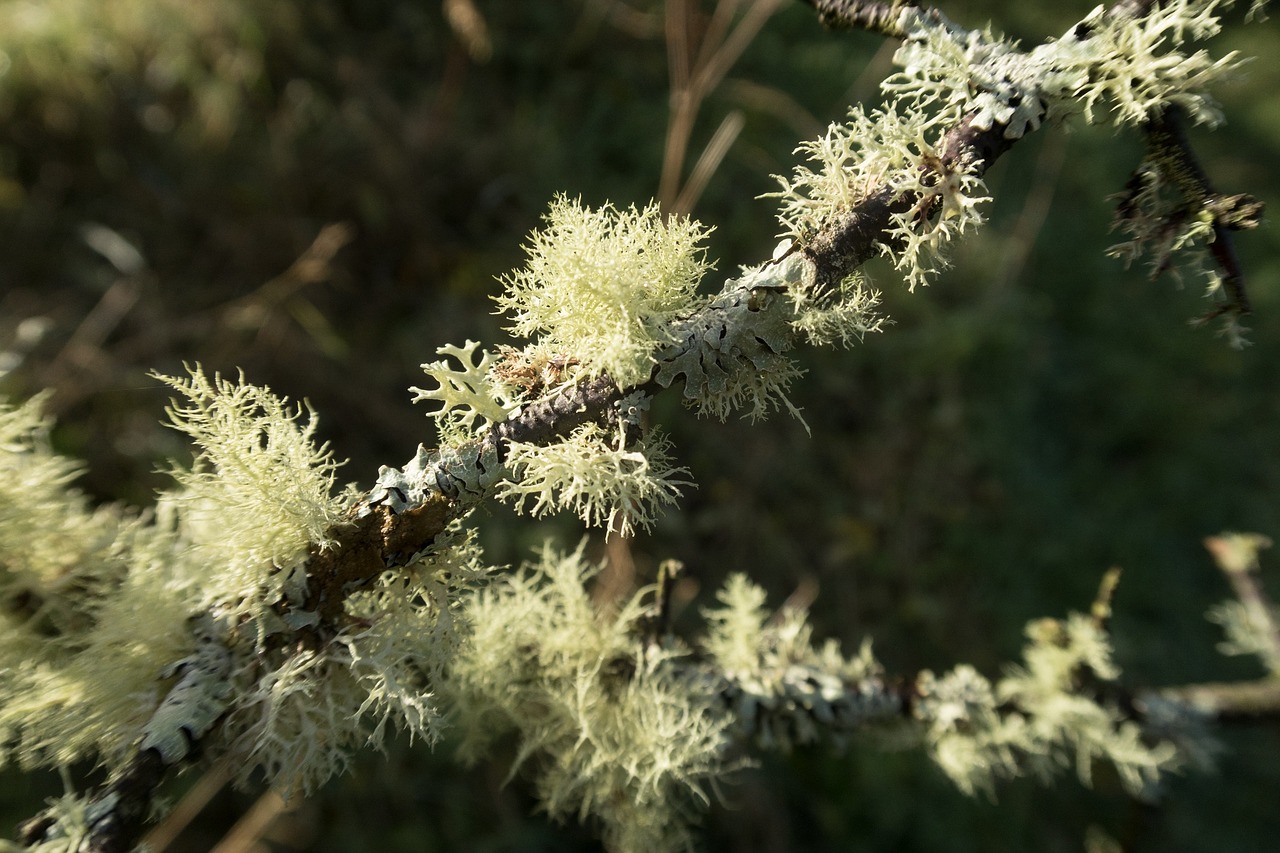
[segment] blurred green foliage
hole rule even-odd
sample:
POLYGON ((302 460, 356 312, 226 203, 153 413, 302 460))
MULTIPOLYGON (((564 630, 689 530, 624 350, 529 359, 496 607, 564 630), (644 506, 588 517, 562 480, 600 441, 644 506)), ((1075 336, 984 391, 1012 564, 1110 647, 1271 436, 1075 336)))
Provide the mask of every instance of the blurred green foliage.
MULTIPOLYGON (((84 487, 97 497, 147 503, 161 459, 185 450, 160 424, 165 392, 144 374, 194 360, 312 402, 349 478, 368 485, 380 464, 400 464, 431 435, 405 390, 441 343, 503 339, 489 299, 555 192, 618 205, 643 204, 657 191, 669 103, 660 1, 564 0, 540 3, 477 2, 490 41, 488 59, 450 30, 438 2, 91 0, 0 1, 0 392, 21 397, 50 386, 63 449, 86 460, 84 487)), ((1138 140, 1084 128, 1048 129, 1019 145, 993 170, 990 221, 933 289, 908 295, 877 269, 895 325, 852 352, 811 352, 795 397, 814 433, 781 416, 759 425, 698 421, 668 398, 655 408, 700 487, 632 550, 642 576, 666 556, 690 567, 688 619, 726 572, 743 569, 772 592, 774 602, 815 587, 814 623, 851 645, 870 633, 883 660, 904 671, 968 660, 990 673, 1016 652, 1026 620, 1086 607, 1105 568, 1124 566, 1114 626, 1119 660, 1134 685, 1259 676, 1252 662, 1220 658, 1204 609, 1229 594, 1198 541, 1225 528, 1280 532, 1280 239, 1271 227, 1238 239, 1255 309, 1251 347, 1239 353, 1186 321, 1208 308, 1193 285, 1184 290, 1108 259, 1110 202, 1141 155, 1138 140)), ((877 750, 773 757, 726 789, 729 803, 708 818, 707 850, 1077 850, 1099 829, 1135 850, 1258 850, 1280 830, 1280 731, 1261 727, 1225 733, 1220 774, 1176 780, 1162 804, 1133 804, 1104 776, 1097 787, 1009 785, 995 804, 960 796, 918 755, 877 750)), ((711 225, 719 273, 769 257, 778 228, 769 203, 753 199, 793 166, 792 148, 874 92, 889 57, 874 37, 822 31, 809 9, 790 4, 774 16, 704 105, 693 133, 692 161, 729 109, 743 110, 745 126, 693 213, 711 225)), ((593 850, 588 832, 543 823, 518 779, 503 787, 504 768, 460 771, 447 756, 407 748, 369 757, 278 826, 277 850, 593 850)), ((1219 188, 1276 203, 1280 131, 1276 24, 1232 29, 1215 48, 1259 55, 1247 79, 1221 93, 1229 125, 1192 136, 1219 188)), ((1059 33, 1090 6, 955 1, 940 5, 966 26, 986 21, 1029 42, 1059 33)), ((493 560, 517 562, 550 532, 569 543, 581 535, 570 519, 535 526, 495 507, 480 521, 493 560)), ((207 850, 252 801, 247 794, 222 794, 174 849, 207 850)), ((6 774, 4 818, 11 825, 57 784, 6 774)), ((712 2, 694 4, 704 25, 712 2)))

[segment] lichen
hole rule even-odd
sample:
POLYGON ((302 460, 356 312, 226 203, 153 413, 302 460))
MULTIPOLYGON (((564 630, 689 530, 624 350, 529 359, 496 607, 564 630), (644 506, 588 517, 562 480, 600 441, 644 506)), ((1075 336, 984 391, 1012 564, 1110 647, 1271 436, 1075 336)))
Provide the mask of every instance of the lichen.
POLYGON ((506 462, 512 476, 497 485, 497 496, 512 502, 518 511, 540 517, 559 510, 573 511, 586 524, 629 535, 638 527, 648 529, 656 519, 659 507, 672 504, 691 482, 683 478, 689 471, 671 464, 668 453, 670 441, 653 430, 640 445, 629 443, 625 427, 610 431, 592 422, 578 428, 562 441, 544 445, 511 441, 506 462))
POLYGON ((566 554, 547 547, 537 563, 478 593, 470 609, 477 630, 456 662, 450 686, 454 715, 463 736, 463 755, 475 760, 500 736, 514 730, 522 738, 512 773, 523 766, 535 779, 543 805, 553 817, 598 821, 607 848, 627 852, 685 849, 692 847, 691 824, 707 797, 704 787, 721 779, 739 763, 727 755, 726 718, 713 712, 713 696, 692 690, 667 665, 679 656, 678 650, 637 646, 638 625, 649 609, 647 589, 615 609, 597 610, 584 584, 600 568, 584 560, 582 548, 566 554))
POLYGON ((670 341, 669 321, 693 309, 696 286, 709 266, 700 245, 709 231, 691 219, 675 217, 666 220, 655 203, 641 209, 619 210, 609 205, 593 211, 560 195, 552 202, 544 228, 532 234, 525 248, 528 259, 525 267, 502 279, 506 290, 496 299, 501 311, 511 317, 510 331, 521 336, 541 335, 560 351, 581 361, 592 373, 607 372, 622 388, 645 381, 652 370, 654 351, 670 341))
POLYGON ((728 281, 718 296, 694 316, 673 323, 671 334, 676 341, 659 354, 660 366, 653 379, 664 388, 683 378, 685 402, 699 412, 722 420, 731 412, 742 408, 753 421, 782 405, 798 417, 799 413, 786 396, 790 383, 803 373, 787 354, 796 345, 795 302, 787 295, 792 288, 803 287, 809 267, 803 257, 793 257, 746 271, 740 278, 728 281))
POLYGON ((438 421, 444 440, 468 437, 478 429, 502 420, 515 408, 516 402, 493 376, 494 356, 482 350, 478 354, 479 342, 468 340, 464 346, 446 345, 438 348, 436 353, 447 358, 422 365, 423 369, 439 386, 430 390, 411 386, 416 403, 424 400, 440 402, 441 406, 430 415, 438 421), (461 367, 457 369, 450 364, 447 357, 452 357, 461 367))

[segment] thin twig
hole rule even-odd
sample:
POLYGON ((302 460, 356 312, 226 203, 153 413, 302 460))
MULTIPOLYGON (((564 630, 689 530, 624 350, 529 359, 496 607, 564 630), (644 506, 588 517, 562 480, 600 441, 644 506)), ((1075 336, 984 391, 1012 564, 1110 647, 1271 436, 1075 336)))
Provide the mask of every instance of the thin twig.
POLYGON ((271 790, 262 794, 219 843, 212 849, 210 853, 250 853, 260 848, 259 841, 281 815, 287 813, 291 807, 277 792, 271 790))
POLYGON ((691 211, 706 188, 710 180, 745 125, 745 117, 741 111, 735 110, 726 115, 710 141, 704 149, 675 201, 666 212, 675 215, 685 215, 691 211))
POLYGON ((201 775, 173 809, 143 839, 143 845, 152 853, 163 853, 204 809, 216 794, 223 789, 233 776, 231 762, 225 759, 219 761, 201 775))
POLYGON ((1280 678, 1266 678, 1253 681, 1241 682, 1206 683, 1171 687, 1148 692, 1160 699, 1177 703, 1216 722, 1254 722, 1264 719, 1280 719, 1280 678))

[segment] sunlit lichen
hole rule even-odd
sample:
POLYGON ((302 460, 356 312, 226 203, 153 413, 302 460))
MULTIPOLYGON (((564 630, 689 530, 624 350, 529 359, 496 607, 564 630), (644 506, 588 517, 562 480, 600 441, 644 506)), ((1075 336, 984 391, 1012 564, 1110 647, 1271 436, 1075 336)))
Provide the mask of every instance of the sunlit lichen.
POLYGON ((503 279, 506 291, 496 299, 501 310, 512 318, 511 331, 520 336, 542 335, 566 355, 579 359, 595 373, 605 371, 623 387, 645 381, 652 370, 653 351, 670 341, 669 321, 692 308, 696 286, 708 267, 701 244, 709 231, 687 217, 665 219, 655 203, 641 209, 618 210, 609 205, 594 211, 562 196, 553 200, 544 228, 532 234, 525 248, 528 255, 526 266, 503 279))
POLYGON ((443 440, 469 437, 476 429, 502 420, 515 406, 515 402, 500 383, 490 374, 495 360, 491 353, 479 350, 479 342, 468 340, 464 346, 447 345, 437 348, 437 354, 455 359, 461 369, 456 368, 446 359, 421 365, 423 369, 439 386, 433 389, 413 388, 415 402, 427 400, 439 402, 442 406, 431 414, 440 425, 443 440))
POLYGON ((1088 121, 1127 125, 1142 124, 1166 108, 1179 107, 1199 123, 1217 124, 1221 118, 1207 88, 1233 73, 1241 63, 1235 52, 1216 60, 1203 50, 1189 51, 1185 45, 1217 34, 1220 14, 1233 3, 1216 0, 1180 0, 1153 5, 1138 16, 1099 8, 1066 34, 1027 51, 988 30, 964 30, 933 9, 905 9, 899 23, 906 36, 894 59, 901 69, 881 84, 889 102, 872 112, 855 106, 846 125, 833 124, 824 137, 800 146, 813 166, 801 166, 791 178, 782 178, 780 219, 786 232, 802 244, 860 203, 878 195, 910 201, 907 209, 892 211, 890 228, 880 247, 913 289, 946 266, 948 243, 983 220, 976 206, 987 199, 976 165, 944 156, 943 141, 965 118, 971 128, 987 130, 999 126, 1005 138, 1019 138, 1045 121, 1081 114, 1088 121))
POLYGON ((829 292, 815 291, 801 291, 797 299, 796 318, 792 325, 813 344, 847 347, 861 341, 866 334, 882 330, 886 321, 874 312, 880 300, 878 293, 866 285, 858 275, 851 275, 829 292))
POLYGON ((367 747, 381 748, 392 729, 434 744, 444 727, 437 692, 444 673, 467 636, 471 623, 462 611, 463 593, 472 589, 487 574, 474 539, 455 531, 407 568, 384 574, 369 588, 352 595, 347 602, 348 626, 327 641, 312 648, 289 646, 260 653, 240 646, 233 675, 234 696, 216 737, 228 752, 239 757, 237 779, 246 784, 259 773, 284 794, 307 794, 334 775, 344 771, 356 750, 367 747))
POLYGON ((39 412, 40 398, 19 406, 0 406, 0 626, 0 765, 12 760, 30 766, 96 759, 115 767, 130 747, 135 726, 146 720, 159 696, 158 671, 188 650, 185 603, 190 589, 181 579, 190 562, 171 531, 115 509, 90 509, 86 498, 68 487, 79 467, 53 453, 48 440, 48 424, 39 412))
POLYGON ((349 495, 334 495, 336 462, 327 447, 314 444, 315 418, 303 419, 304 407, 290 408, 287 402, 261 387, 193 372, 186 378, 159 377, 186 399, 170 406, 171 424, 195 440, 196 452, 192 466, 170 469, 178 487, 165 495, 164 502, 172 506, 181 532, 197 560, 210 567, 198 584, 205 603, 246 610, 262 617, 263 611, 284 596, 304 597, 301 566, 311 548, 326 546, 351 499, 349 495))
POLYGON ((713 713, 713 696, 699 693, 667 670, 673 651, 636 646, 637 625, 648 608, 644 592, 614 610, 597 611, 583 583, 599 569, 584 560, 582 549, 565 555, 546 548, 538 564, 478 593, 470 611, 477 627, 470 643, 454 665, 451 686, 455 718, 464 736, 464 753, 474 759, 505 732, 517 730, 522 738, 513 773, 522 766, 533 774, 544 806, 553 817, 598 821, 607 847, 629 853, 690 848, 694 805, 706 802, 705 785, 723 777, 737 762, 726 756, 725 717, 713 713))
POLYGON ((848 123, 831 125, 824 136, 799 148, 814 166, 798 166, 791 178, 778 178, 783 188, 773 195, 782 199, 779 217, 788 235, 803 244, 873 193, 886 192, 890 201, 909 199, 907 207, 891 214, 890 226, 880 248, 913 288, 927 282, 932 274, 946 265, 946 246, 955 236, 983 222, 978 205, 986 200, 983 182, 969 163, 947 163, 938 147, 949 124, 923 109, 905 109, 893 103, 869 113, 859 106, 852 109, 848 123))
POLYGON ((517 509, 540 517, 559 510, 573 511, 587 524, 629 535, 638 526, 646 529, 655 521, 660 506, 673 504, 690 481, 682 479, 688 469, 672 466, 668 453, 670 442, 659 434, 651 433, 641 445, 629 445, 625 430, 609 431, 591 422, 579 428, 562 441, 547 445, 513 442, 509 445, 507 464, 513 475, 498 486, 498 496, 512 501, 517 509))
POLYGON ((939 766, 964 792, 992 791, 995 780, 1028 772, 1047 780, 1063 766, 1074 766, 1082 782, 1089 785, 1095 761, 1105 760, 1114 767, 1127 788, 1136 795, 1149 793, 1165 774, 1180 767, 1183 760, 1174 744, 1168 741, 1148 742, 1142 728, 1115 707, 1080 688, 1085 676, 1112 681, 1119 673, 1112 661, 1109 641, 1092 619, 1075 613, 1066 621, 1042 619, 1029 624, 1023 662, 994 685, 969 666, 959 666, 941 678, 926 672, 920 679, 916 715, 927 723, 927 744, 939 766))

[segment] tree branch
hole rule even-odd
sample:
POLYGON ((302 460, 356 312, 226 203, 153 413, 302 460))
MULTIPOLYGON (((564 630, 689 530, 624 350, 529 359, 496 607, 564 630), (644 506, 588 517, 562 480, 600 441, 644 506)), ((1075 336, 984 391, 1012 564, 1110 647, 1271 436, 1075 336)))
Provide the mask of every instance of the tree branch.
POLYGON ((1280 678, 1271 677, 1253 681, 1208 683, 1170 687, 1139 694, 1140 706, 1147 707, 1152 697, 1176 703, 1217 722, 1251 722, 1280 719, 1280 678), (1148 701, 1142 702, 1144 696, 1148 701))
POLYGON ((871 0, 801 0, 814 8, 822 24, 833 29, 862 29, 892 38, 901 38, 906 35, 906 30, 901 24, 900 15, 904 8, 920 5, 912 0, 893 0, 889 2, 875 2, 871 0))
MULTIPOLYGON (((1256 228, 1265 209, 1263 203, 1248 194, 1224 195, 1215 190, 1186 137, 1183 115, 1177 107, 1169 107, 1152 116, 1143 128, 1149 163, 1156 168, 1162 179, 1177 188, 1185 204, 1172 213, 1166 228, 1176 228, 1179 223, 1206 214, 1212 218, 1213 237, 1207 246, 1222 275, 1222 284, 1228 300, 1203 319, 1209 319, 1230 312, 1243 316, 1251 312, 1244 276, 1234 246, 1233 231, 1256 228)), ((1167 254, 1158 260, 1153 272, 1153 277, 1166 270, 1172 261, 1167 254)), ((1123 203, 1118 211, 1122 219, 1127 211, 1123 203)))
MULTIPOLYGON (((316 617, 325 631, 337 631, 349 596, 389 571, 410 565, 481 499, 491 496, 506 474, 507 451, 513 442, 548 444, 589 422, 617 425, 623 400, 647 398, 683 379, 686 399, 696 397, 690 384, 723 385, 735 371, 745 375, 780 362, 799 337, 791 324, 795 304, 777 295, 810 282, 820 292, 833 288, 875 255, 899 241, 892 231, 894 217, 921 206, 922 193, 900 191, 887 179, 867 191, 809 239, 771 263, 727 283, 719 296, 675 324, 674 343, 659 352, 647 381, 623 388, 604 372, 527 405, 469 442, 432 450, 421 447, 403 469, 382 468, 377 481, 322 546, 313 546, 306 564, 307 596, 295 610, 316 617)), ((813 667, 792 666, 775 674, 768 685, 748 682, 734 674, 694 668, 687 677, 711 684, 748 736, 790 742, 852 732, 864 726, 907 718, 932 725, 956 723, 937 695, 938 684, 922 675, 896 682, 878 674, 844 681, 813 667)), ((187 742, 168 751, 145 738, 131 761, 94 797, 89 847, 95 853, 123 853, 137 840, 156 788, 170 769, 187 759, 221 712, 213 700, 201 709, 202 727, 178 726, 187 742)), ((1214 251, 1237 311, 1248 312, 1243 280, 1227 231, 1256 226, 1262 206, 1249 197, 1215 194, 1186 142, 1172 109, 1152 117, 1145 129, 1152 158, 1189 201, 1214 215, 1214 251)), ((1015 142, 1006 123, 983 120, 977 111, 967 113, 940 141, 933 179, 940 181, 953 170, 981 177, 1015 142)), ((1272 714, 1280 704, 1280 685, 1270 681, 1247 685, 1201 685, 1168 689, 1151 695, 1227 718, 1272 714)), ((913 4, 823 0, 807 0, 827 25, 864 28, 893 38, 906 36, 902 15, 913 4)), ((25 844, 46 838, 53 825, 38 819, 22 830, 25 844)), ((1112 14, 1140 14, 1149 4, 1121 0, 1112 14)), ((191 682, 183 676, 156 713, 157 719, 191 682)), ((219 625, 211 644, 228 643, 237 625, 219 625)), ((945 687, 959 695, 974 684, 959 680, 945 687)), ((304 630, 270 639, 277 649, 304 630)), ((1105 628, 1105 606, 1099 605, 1095 628, 1105 628)), ((1076 27, 1077 38, 1088 38, 1087 28, 1076 27)), ((1048 109, 1042 102, 1034 126, 1048 109)), ((214 670, 196 669, 204 679, 214 670)))

